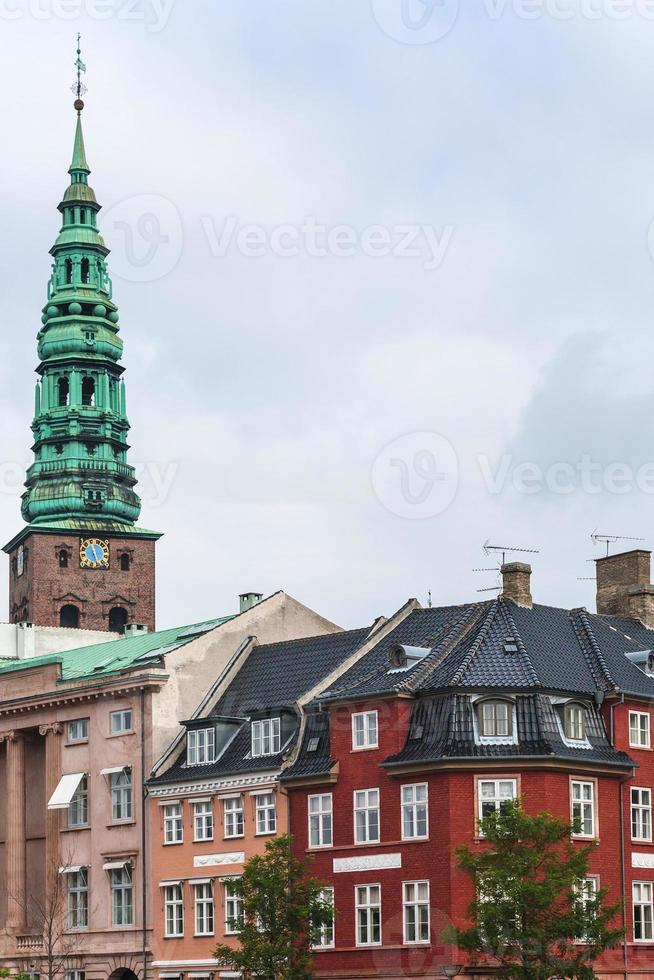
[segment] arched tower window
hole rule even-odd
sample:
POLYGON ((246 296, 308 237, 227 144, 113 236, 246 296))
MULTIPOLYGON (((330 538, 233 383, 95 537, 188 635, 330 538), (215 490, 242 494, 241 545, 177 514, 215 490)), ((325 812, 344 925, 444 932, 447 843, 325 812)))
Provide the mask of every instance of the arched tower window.
POLYGON ((82 208, 81 210, 80 208, 80 223, 85 224, 86 222, 86 209, 82 208))
POLYGON ((72 284, 72 261, 69 257, 65 261, 65 280, 66 284, 72 284))
POLYGON ((63 407, 67 406, 69 403, 69 383, 68 378, 62 377, 57 380, 58 396, 58 406, 63 407))
POLYGON ((91 377, 84 377, 82 384, 82 404, 85 405, 91 406, 95 405, 95 380, 91 377))
POLYGON ((88 258, 83 258, 81 262, 81 280, 83 284, 88 284, 90 276, 90 264, 88 258))
POLYGON ((109 617, 109 630, 112 632, 123 633, 127 624, 128 618, 127 611, 121 607, 114 607, 110 610, 109 617))
POLYGON ((68 628, 79 628, 80 612, 77 606, 70 604, 65 604, 60 611, 60 626, 68 628))
POLYGON ((120 556, 120 567, 121 571, 130 571, 130 556, 125 553, 120 556))
POLYGON ((58 554, 59 566, 61 568, 68 568, 69 562, 68 553, 65 549, 61 549, 58 554))

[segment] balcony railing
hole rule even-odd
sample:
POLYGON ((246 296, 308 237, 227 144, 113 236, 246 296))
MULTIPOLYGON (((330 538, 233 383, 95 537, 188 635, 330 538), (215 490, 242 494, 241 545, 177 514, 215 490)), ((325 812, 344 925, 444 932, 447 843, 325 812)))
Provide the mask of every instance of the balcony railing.
POLYGON ((20 950, 29 950, 42 948, 44 944, 44 940, 42 935, 17 935, 17 948, 20 950))

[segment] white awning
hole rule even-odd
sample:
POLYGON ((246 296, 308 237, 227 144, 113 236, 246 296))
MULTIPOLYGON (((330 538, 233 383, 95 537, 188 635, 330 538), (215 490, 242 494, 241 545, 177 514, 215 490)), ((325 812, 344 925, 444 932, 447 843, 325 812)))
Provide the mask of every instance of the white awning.
POLYGON ((212 799, 211 796, 207 796, 203 797, 194 797, 189 799, 188 802, 192 804, 211 803, 212 799))
POLYGON ((64 809, 68 807, 75 794, 80 783, 86 773, 75 773, 62 776, 48 803, 48 809, 64 809))
POLYGON ((275 795, 275 787, 271 787, 267 789, 262 789, 250 791, 249 794, 250 797, 257 797, 264 796, 275 795))
POLYGON ((164 880, 159 882, 159 887, 163 887, 182 886, 184 881, 179 879, 175 879, 173 880, 164 880))
POLYGON ((131 766, 119 766, 117 767, 112 767, 104 768, 100 770, 100 776, 106 776, 122 773, 131 769, 131 766))
POLYGON ((218 796, 218 799, 221 800, 238 799, 242 797, 242 792, 232 792, 228 793, 223 793, 218 796))
POLYGON ((189 884, 194 886, 198 885, 211 884, 213 879, 209 878, 193 878, 189 880, 189 884))
POLYGON ((126 867, 131 867, 131 860, 127 859, 122 860, 105 862, 103 865, 103 870, 108 871, 114 870, 118 870, 122 869, 126 867))
POLYGON ((85 866, 65 866, 59 868, 59 874, 69 874, 78 873, 84 869, 85 871, 85 866))
POLYGON ((188 972, 187 976, 190 978, 196 978, 196 980, 208 980, 214 975, 210 972, 188 972))

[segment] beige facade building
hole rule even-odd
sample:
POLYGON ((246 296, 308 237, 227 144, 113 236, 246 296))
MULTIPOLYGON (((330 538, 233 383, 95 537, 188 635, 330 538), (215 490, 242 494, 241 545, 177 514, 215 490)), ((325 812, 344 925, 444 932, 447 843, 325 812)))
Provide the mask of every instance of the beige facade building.
POLYGON ((190 627, 136 635, 76 650, 7 663, 0 666, 0 873, 7 885, 0 899, 0 965, 47 977, 49 970, 70 980, 87 980, 148 975, 151 917, 149 894, 149 801, 143 783, 178 731, 178 719, 187 717, 217 679, 226 681, 237 672, 255 637, 263 644, 305 635, 338 632, 337 627, 283 593, 278 593, 232 616, 190 627))

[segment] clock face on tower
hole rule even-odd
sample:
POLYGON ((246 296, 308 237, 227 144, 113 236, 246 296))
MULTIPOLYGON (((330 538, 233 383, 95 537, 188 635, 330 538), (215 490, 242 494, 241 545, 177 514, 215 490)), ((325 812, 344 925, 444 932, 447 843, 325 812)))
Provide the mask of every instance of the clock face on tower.
POLYGON ((95 538, 81 539, 80 544, 80 567, 91 569, 102 568, 106 569, 109 568, 109 541, 95 538))

